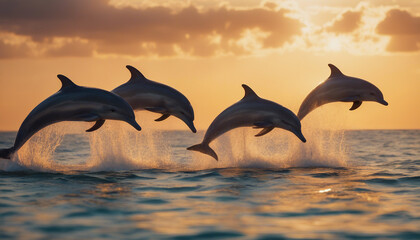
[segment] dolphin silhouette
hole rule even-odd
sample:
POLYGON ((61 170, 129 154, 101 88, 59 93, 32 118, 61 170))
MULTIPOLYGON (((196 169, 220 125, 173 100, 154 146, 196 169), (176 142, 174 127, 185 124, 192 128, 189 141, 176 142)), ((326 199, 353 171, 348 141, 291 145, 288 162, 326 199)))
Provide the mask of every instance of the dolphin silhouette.
MULTIPOLYGON (((104 90, 79 86, 75 84, 69 79, 62 75, 56 75, 62 82, 62 88, 56 93, 46 99, 33 109, 22 123, 20 127, 13 147, 6 149, 0 149, 0 157, 10 159, 12 154, 17 151, 35 134, 40 130, 47 126, 58 122, 67 121, 97 121, 96 125, 100 122, 104 122, 104 119, 111 119, 124 121, 130 124, 140 132, 141 128, 136 121, 134 113, 130 105, 123 99, 115 94, 104 90)), ((97 129, 90 128, 86 131, 93 131, 97 129)))
POLYGON ((134 110, 147 110, 153 112, 162 114, 163 115, 154 121, 163 121, 172 115, 180 119, 195 133, 196 129, 193 123, 194 117, 194 111, 188 99, 181 93, 175 89, 166 85, 147 79, 139 70, 129 65, 126 66, 131 73, 131 77, 129 81, 112 90, 112 92, 122 97, 131 105, 134 110))
POLYGON ((374 101, 387 106, 388 104, 384 99, 382 92, 374 85, 365 80, 344 75, 337 67, 332 64, 328 64, 331 70, 331 73, 328 79, 323 82, 310 92, 308 96, 304 100, 301 105, 297 116, 301 120, 309 113, 318 107, 331 102, 353 102, 352 107, 348 110, 354 110, 361 106, 363 101, 374 101))
POLYGON ((268 133, 276 127, 287 130, 295 134, 302 142, 307 142, 302 133, 300 121, 294 113, 288 109, 276 103, 259 97, 251 88, 244 84, 241 84, 245 91, 245 96, 238 102, 227 108, 214 119, 206 132, 202 143, 186 148, 189 150, 198 151, 211 156, 217 160, 218 160, 218 156, 213 149, 209 147, 209 143, 221 135, 231 130, 239 127, 254 126, 254 128, 262 128, 262 130, 254 136, 262 136, 268 133))

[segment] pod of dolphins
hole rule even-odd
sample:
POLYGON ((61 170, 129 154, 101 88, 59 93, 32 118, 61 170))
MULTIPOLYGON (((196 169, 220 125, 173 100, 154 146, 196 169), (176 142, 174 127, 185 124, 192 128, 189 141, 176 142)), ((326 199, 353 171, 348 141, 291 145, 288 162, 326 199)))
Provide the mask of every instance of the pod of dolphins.
MULTIPOLYGON (((171 87, 148 79, 138 70, 132 66, 126 65, 131 74, 129 81, 121 85, 110 92, 101 89, 78 86, 64 75, 57 75, 62 84, 61 89, 46 99, 33 109, 25 119, 19 128, 14 145, 10 148, 0 150, 0 158, 9 159, 36 133, 49 125, 64 121, 75 121, 96 122, 93 126, 85 131, 90 132, 97 130, 105 123, 106 119, 124 121, 140 132, 141 128, 135 119, 134 110, 145 110, 161 114, 163 115, 154 121, 163 121, 172 115, 183 121, 193 133, 197 133, 194 124, 194 111, 189 101, 182 93, 171 87)), ((188 150, 197 151, 208 155, 218 160, 217 153, 208 145, 214 140, 223 134, 236 128, 249 126, 261 130, 255 137, 263 136, 278 127, 294 133, 303 142, 307 142, 301 131, 301 120, 314 109, 325 104, 333 102, 354 102, 350 110, 355 110, 365 101, 374 101, 387 106, 388 104, 384 99, 382 92, 374 85, 365 80, 344 75, 335 65, 328 64, 331 70, 331 75, 308 94, 300 106, 297 116, 290 110, 274 102, 259 97, 249 86, 242 84, 246 95, 239 101, 226 109, 217 116, 209 126, 201 143, 187 148, 188 150)))

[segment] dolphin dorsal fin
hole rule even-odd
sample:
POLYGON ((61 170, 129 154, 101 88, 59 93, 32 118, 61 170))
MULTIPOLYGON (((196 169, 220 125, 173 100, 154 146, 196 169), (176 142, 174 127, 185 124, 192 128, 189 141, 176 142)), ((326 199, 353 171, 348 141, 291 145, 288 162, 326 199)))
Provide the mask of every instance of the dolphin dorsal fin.
POLYGON ((126 65, 126 67, 130 72, 131 73, 131 77, 129 81, 142 81, 147 80, 144 76, 139 70, 132 66, 128 65, 126 65))
POLYGON ((77 85, 73 83, 70 79, 65 76, 61 74, 58 74, 57 76, 60 80, 62 84, 62 86, 60 90, 64 89, 68 87, 77 86, 77 85))
POLYGON ((330 78, 333 77, 342 76, 344 75, 337 67, 332 64, 328 64, 329 68, 330 66, 331 71, 330 78))
POLYGON ((243 99, 248 98, 254 97, 259 98, 257 94, 248 86, 246 84, 242 84, 243 89, 244 87, 245 94, 243 98, 243 99))

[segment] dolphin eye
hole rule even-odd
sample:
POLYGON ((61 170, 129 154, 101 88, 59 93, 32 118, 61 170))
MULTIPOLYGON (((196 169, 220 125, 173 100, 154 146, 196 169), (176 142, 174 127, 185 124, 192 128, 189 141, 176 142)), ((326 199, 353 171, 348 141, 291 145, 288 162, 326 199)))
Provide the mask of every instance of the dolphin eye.
POLYGON ((371 92, 370 95, 375 96, 375 95, 376 94, 371 92))
POLYGON ((116 112, 116 110, 114 109, 109 110, 112 112, 116 112))

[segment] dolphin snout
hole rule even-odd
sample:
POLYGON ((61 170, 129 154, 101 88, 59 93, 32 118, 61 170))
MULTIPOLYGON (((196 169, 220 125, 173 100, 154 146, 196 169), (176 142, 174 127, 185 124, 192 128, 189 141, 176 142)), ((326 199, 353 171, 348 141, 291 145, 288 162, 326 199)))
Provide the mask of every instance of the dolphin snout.
POLYGON ((305 143, 306 141, 305 136, 304 138, 303 134, 299 134, 301 135, 297 135, 300 140, 305 143))
POLYGON ((141 129, 140 125, 134 120, 136 119, 126 119, 125 122, 126 122, 132 126, 137 130, 140 131, 141 129))
POLYGON ((194 125, 193 121, 185 121, 185 122, 190 129, 193 133, 196 133, 197 131, 194 125))
POLYGON ((297 130, 299 131, 293 131, 293 132, 301 141, 305 143, 306 141, 306 140, 301 131, 302 130, 297 130))
POLYGON ((180 119, 188 126, 193 133, 196 133, 197 131, 194 125, 193 120, 192 120, 189 118, 183 115, 179 116, 176 116, 180 119))
POLYGON ((387 102, 383 99, 378 102, 383 105, 388 106, 388 102, 387 102))

